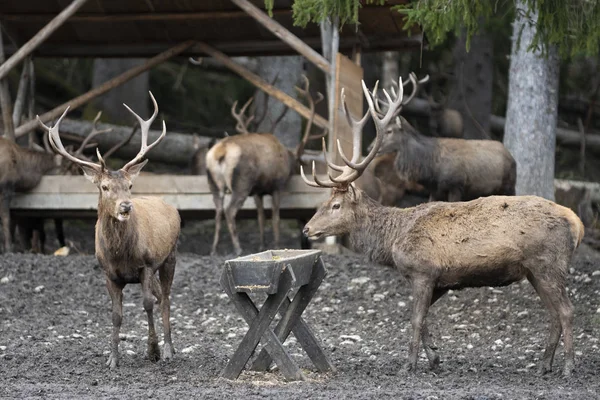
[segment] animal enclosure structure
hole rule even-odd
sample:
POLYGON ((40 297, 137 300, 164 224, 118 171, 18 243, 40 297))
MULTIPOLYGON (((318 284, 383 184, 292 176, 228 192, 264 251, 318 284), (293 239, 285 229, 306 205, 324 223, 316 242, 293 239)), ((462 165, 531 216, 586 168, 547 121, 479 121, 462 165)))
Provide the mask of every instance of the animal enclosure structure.
MULTIPOLYGON (((422 47, 422 33, 415 31, 403 31, 402 16, 390 9, 393 5, 405 3, 406 0, 389 1, 385 6, 364 5, 360 11, 358 28, 346 26, 338 35, 334 33, 330 59, 321 56, 322 41, 319 26, 312 24, 303 29, 292 25, 292 1, 278 0, 274 2, 272 19, 264 12, 264 0, 210 0, 194 2, 132 0, 127 2, 74 0, 70 2, 59 0, 35 0, 27 1, 8 0, 0 2, 0 21, 3 45, 7 60, 0 65, 0 81, 29 56, 42 57, 147 57, 146 62, 112 79, 84 94, 41 115, 42 122, 49 123, 62 114, 66 107, 77 108, 158 64, 174 57, 211 56, 259 88, 305 117, 309 117, 309 110, 295 98, 281 91, 232 60, 229 56, 258 56, 300 54, 326 74, 332 83, 329 88, 328 99, 337 99, 342 86, 347 85, 349 110, 358 115, 362 113, 362 97, 355 84, 361 78, 360 55, 362 51, 417 49, 422 47), (337 51, 352 55, 353 61, 337 51)), ((94 193, 78 192, 78 177, 45 177, 36 191, 15 197, 10 207, 20 213, 47 214, 76 217, 94 213, 94 193)), ((205 177, 140 177, 135 194, 162 195, 184 214, 205 218, 214 213, 205 177)), ((301 186, 298 179, 292 179, 282 199, 282 217, 288 216, 293 208, 314 210, 323 198, 301 186)), ((337 121, 341 114, 340 103, 330 100, 330 121, 317 115, 313 123, 334 133, 329 135, 330 144, 339 138, 344 146, 350 146, 349 132, 332 128, 345 126, 337 121)), ((27 120, 6 134, 20 137, 37 128, 36 120, 27 120)), ((252 210, 254 205, 244 204, 243 210, 252 210)))

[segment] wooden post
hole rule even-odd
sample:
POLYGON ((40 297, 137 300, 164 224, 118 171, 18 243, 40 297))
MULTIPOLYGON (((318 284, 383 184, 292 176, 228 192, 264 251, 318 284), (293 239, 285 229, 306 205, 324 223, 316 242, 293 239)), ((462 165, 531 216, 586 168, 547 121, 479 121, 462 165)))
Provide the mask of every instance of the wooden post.
POLYGON ((30 91, 30 71, 31 73, 30 63, 33 61, 29 58, 24 62, 18 87, 17 93, 14 104, 12 116, 13 124, 15 126, 19 126, 23 113, 28 94, 30 91))
MULTIPOLYGON (((47 122, 60 116, 69 105, 72 109, 76 108, 103 94, 116 87, 117 87, 156 65, 179 54, 196 43, 191 40, 182 43, 148 60, 144 63, 129 70, 80 96, 49 111, 40 116, 41 122, 47 122)), ((18 138, 28 133, 39 125, 37 120, 33 119, 18 127, 15 131, 15 136, 18 138)))
MULTIPOLYGON (((224 65, 251 83, 264 92, 280 101, 290 108, 297 112, 305 118, 310 118, 310 113, 309 109, 292 97, 275 87, 271 85, 265 80, 259 76, 253 73, 244 67, 236 63, 223 53, 202 42, 196 42, 195 48, 203 52, 220 61, 224 65)), ((313 123, 322 128, 329 128, 329 122, 319 115, 315 114, 313 123)), ((197 63, 197 61, 190 59, 193 63, 197 63)))
POLYGON ((0 80, 4 78, 8 73, 12 69, 34 50, 83 5, 88 0, 74 0, 71 4, 60 13, 45 26, 32 38, 26 43, 5 62, 0 65, 0 80))
POLYGON ((276 21, 268 16, 267 14, 257 7, 252 4, 247 0, 230 0, 235 4, 242 9, 249 15, 280 39, 306 58, 320 69, 327 74, 331 74, 332 69, 329 62, 322 56, 276 21))
MULTIPOLYGON (((14 127, 12 117, 12 102, 9 91, 8 82, 4 79, 0 78, 0 106, 1 110, 4 129, 4 136, 9 139, 15 141, 15 136, 14 127)), ((2 28, 0 25, 0 64, 4 64, 5 58, 2 34, 2 28)))

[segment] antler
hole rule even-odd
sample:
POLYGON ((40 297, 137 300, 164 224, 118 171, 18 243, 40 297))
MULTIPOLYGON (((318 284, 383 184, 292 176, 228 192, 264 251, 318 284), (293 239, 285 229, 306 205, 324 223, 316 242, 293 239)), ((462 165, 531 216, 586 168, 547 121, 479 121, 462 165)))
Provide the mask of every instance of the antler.
MULTIPOLYGON (((162 132, 158 139, 149 145, 147 143, 149 130, 152 123, 158 114, 158 105, 151 91, 149 93, 154 106, 154 112, 148 120, 144 120, 129 107, 125 104, 123 104, 136 118, 140 124, 141 132, 141 148, 137 155, 121 169, 126 170, 140 161, 144 158, 145 154, 162 141, 166 134, 166 125, 164 119, 162 124, 163 128, 162 132)), ((101 157, 99 158, 102 163, 101 157)))
POLYGON ((320 103, 324 98, 323 94, 317 91, 317 98, 313 99, 309 89, 310 83, 308 79, 305 75, 302 75, 305 85, 304 89, 299 87, 295 87, 299 94, 305 97, 308 103, 310 112, 310 116, 307 122, 304 134, 299 144, 296 149, 296 159, 299 160, 303 153, 306 145, 309 140, 314 140, 323 138, 327 133, 327 129, 324 129, 322 133, 315 135, 310 135, 315 113, 315 108, 316 104, 320 103))
POLYGON ((395 115, 402 104, 403 96, 403 90, 402 79, 399 78, 398 93, 393 92, 394 98, 393 100, 384 88, 383 92, 389 105, 388 109, 384 117, 380 117, 375 106, 376 97, 366 87, 364 80, 362 82, 362 88, 368 104, 369 110, 361 120, 355 120, 349 113, 345 100, 344 88, 341 94, 344 113, 349 124, 352 128, 353 140, 353 153, 351 161, 344 155, 339 139, 337 143, 338 150, 342 159, 346 165, 340 166, 333 164, 327 157, 325 146, 325 141, 323 140, 323 150, 327 164, 332 169, 341 173, 338 177, 333 177, 329 172, 329 181, 320 181, 316 175, 314 161, 312 174, 314 181, 312 182, 307 179, 302 166, 300 168, 302 178, 309 186, 320 187, 336 188, 340 190, 344 190, 363 173, 366 168, 376 155, 382 142, 383 136, 387 126, 395 115), (362 129, 367 121, 370 114, 374 122, 377 134, 373 147, 367 156, 359 163, 357 162, 360 156, 360 148, 362 129))
POLYGON ((137 131, 138 127, 136 124, 131 130, 130 134, 125 138, 118 143, 116 144, 107 151, 105 153, 103 157, 107 159, 113 154, 121 148, 128 144, 131 140, 137 131))
POLYGON ((236 112, 238 101, 236 100, 233 104, 231 108, 231 114, 237 122, 236 129, 238 133, 245 134, 249 133, 248 130, 248 126, 255 116, 251 116, 244 120, 244 115, 248 107, 254 99, 252 96, 242 107, 239 112, 240 113, 236 112))
POLYGON ((62 120, 67 113, 70 107, 67 107, 65 111, 57 121, 53 127, 49 127, 44 124, 38 116, 36 116, 38 122, 48 133, 49 140, 50 144, 55 151, 68 159, 73 162, 79 165, 87 166, 101 172, 104 168, 104 163, 100 164, 82 160, 74 156, 67 152, 62 143, 60 137, 59 130, 59 126, 62 120))
MULTIPOLYGON (((405 81, 402 86, 406 86, 410 82, 413 86, 413 90, 407 99, 403 100, 402 105, 406 105, 413 99, 417 92, 420 85, 429 81, 429 75, 427 75, 420 80, 418 80, 416 75, 413 71, 409 75, 409 81, 405 81)), ((378 113, 383 114, 380 105, 389 106, 386 102, 378 98, 376 87, 374 90, 374 97, 375 101, 374 104, 376 109, 378 113)), ((394 96, 396 95, 396 85, 395 83, 391 85, 391 91, 394 96)), ((402 108, 398 108, 396 115, 400 112, 402 108)))
POLYGON ((78 149, 73 154, 77 156, 82 156, 83 152, 86 147, 95 136, 112 131, 112 128, 102 129, 104 130, 98 130, 97 127, 98 122, 102 115, 102 111, 99 111, 94 119, 92 123, 92 130, 83 141, 78 149))

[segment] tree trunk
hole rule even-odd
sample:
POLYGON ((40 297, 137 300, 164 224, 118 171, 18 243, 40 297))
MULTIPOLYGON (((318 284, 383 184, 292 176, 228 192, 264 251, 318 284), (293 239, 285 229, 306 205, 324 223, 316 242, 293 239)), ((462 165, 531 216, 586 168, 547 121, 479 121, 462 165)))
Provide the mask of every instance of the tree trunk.
MULTIPOLYGON (((149 102, 147 94, 149 89, 149 72, 144 72, 139 76, 112 90, 95 100, 94 104, 99 110, 103 111, 104 120, 119 124, 127 124, 135 122, 132 116, 123 106, 123 102, 145 119, 149 116, 149 102)), ((99 58, 94 60, 92 86, 96 87, 109 80, 134 67, 143 63, 145 59, 107 59, 99 58)))
POLYGON ((381 81, 382 85, 381 87, 389 91, 389 88, 394 84, 398 82, 399 74, 399 68, 398 53, 393 51, 387 51, 382 53, 382 72, 381 81))
MULTIPOLYGON (((272 82, 276 74, 277 80, 274 85, 296 99, 298 94, 294 88, 298 83, 303 71, 303 64, 302 57, 298 56, 277 56, 275 57, 258 57, 259 66, 258 70, 261 77, 270 82, 272 82)), ((302 117, 296 112, 289 110, 281 121, 276 125, 274 134, 286 147, 293 148, 299 143, 302 124, 302 117)), ((270 99, 267 105, 267 112, 265 117, 257 130, 259 132, 268 132, 271 128, 272 124, 280 115, 284 109, 285 105, 274 99, 270 99)), ((266 94, 258 89, 255 97, 256 114, 257 117, 263 114, 264 101, 266 94)))
POLYGON ((454 71, 455 80, 451 90, 447 107, 459 111, 463 119, 464 130, 463 137, 467 139, 489 139, 491 106, 492 106, 493 66, 492 60, 493 52, 493 42, 489 34, 483 33, 472 37, 470 51, 466 52, 466 34, 464 30, 454 46, 453 53, 455 62, 454 71))
MULTIPOLYGON (((519 196, 528 194, 540 196, 554 200, 554 171, 557 117, 559 62, 557 50, 553 45, 547 48, 547 57, 542 56, 539 51, 527 51, 535 32, 535 26, 530 25, 527 20, 520 18, 518 11, 513 27, 512 50, 509 74, 509 88, 504 143, 517 162, 517 175, 516 192, 519 196)), ((526 0, 517 0, 516 7, 527 11, 526 0)), ((537 12, 533 9, 531 15, 532 20, 537 20, 537 12)))

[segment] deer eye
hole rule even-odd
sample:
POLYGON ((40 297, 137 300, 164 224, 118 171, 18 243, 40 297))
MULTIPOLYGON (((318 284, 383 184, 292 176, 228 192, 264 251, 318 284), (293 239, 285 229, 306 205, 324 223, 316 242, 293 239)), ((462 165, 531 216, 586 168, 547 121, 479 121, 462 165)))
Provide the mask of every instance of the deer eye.
POLYGON ((102 190, 104 191, 108 191, 109 190, 108 186, 104 185, 102 185, 102 190))
POLYGON ((341 207, 340 203, 335 203, 334 205, 333 203, 332 209, 335 210, 339 209, 341 207))

